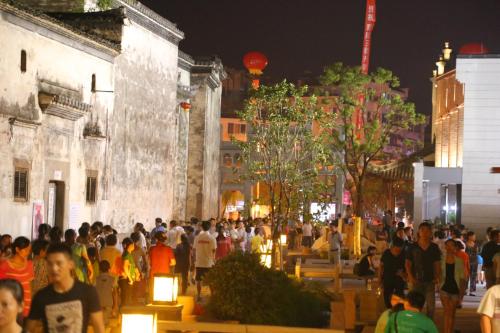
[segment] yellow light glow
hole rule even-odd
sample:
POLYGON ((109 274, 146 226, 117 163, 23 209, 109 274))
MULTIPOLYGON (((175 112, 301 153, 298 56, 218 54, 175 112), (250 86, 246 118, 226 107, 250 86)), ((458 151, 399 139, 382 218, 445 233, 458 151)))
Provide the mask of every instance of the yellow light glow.
POLYGON ((287 236, 286 234, 282 234, 281 233, 280 238, 281 245, 286 245, 287 243, 287 236))
POLYGON ((261 254, 260 258, 261 262, 262 265, 268 268, 271 268, 271 255, 269 254, 261 254))
POLYGON ((157 329, 156 328, 156 322, 154 314, 122 314, 122 333, 139 333, 137 332, 146 333, 156 333, 157 329))
POLYGON ((177 302, 178 290, 178 286, 179 284, 177 276, 155 276, 153 283, 153 302, 164 302, 173 303, 177 302))

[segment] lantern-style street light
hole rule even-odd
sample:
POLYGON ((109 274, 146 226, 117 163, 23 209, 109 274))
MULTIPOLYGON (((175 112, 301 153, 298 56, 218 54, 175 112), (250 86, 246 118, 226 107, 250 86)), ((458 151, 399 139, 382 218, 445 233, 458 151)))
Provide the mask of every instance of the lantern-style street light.
POLYGON ((157 315, 154 311, 150 310, 145 306, 143 311, 137 311, 137 309, 131 310, 122 309, 121 333, 157 333, 157 315))
POLYGON ((179 276, 174 274, 155 274, 153 278, 153 286, 152 288, 153 292, 152 303, 156 305, 161 304, 173 305, 177 304, 178 291, 179 287, 179 276))

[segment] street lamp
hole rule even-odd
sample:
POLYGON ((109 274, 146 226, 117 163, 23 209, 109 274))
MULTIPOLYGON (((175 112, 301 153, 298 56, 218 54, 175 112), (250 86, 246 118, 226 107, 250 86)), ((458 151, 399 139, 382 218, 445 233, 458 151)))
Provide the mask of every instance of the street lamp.
POLYGON ((153 278, 153 291, 152 304, 165 304, 172 305, 177 304, 177 300, 179 284, 179 276, 174 274, 155 274, 153 278))
POLYGON ((144 311, 127 311, 126 309, 122 309, 122 315, 121 332, 124 333, 157 333, 157 314, 153 311, 147 311, 147 308, 145 306, 144 311))

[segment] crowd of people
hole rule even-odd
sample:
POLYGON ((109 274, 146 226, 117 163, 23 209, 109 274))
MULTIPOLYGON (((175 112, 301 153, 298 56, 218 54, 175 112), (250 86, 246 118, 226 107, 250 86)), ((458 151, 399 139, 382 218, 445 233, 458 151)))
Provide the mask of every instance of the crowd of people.
POLYGON ((376 332, 405 332, 412 332, 419 328, 419 332, 438 332, 433 322, 437 293, 443 307, 442 328, 441 332, 446 333, 456 332, 455 321, 457 309, 461 308, 465 295, 476 297, 477 285, 481 284, 488 290, 484 296, 478 309, 482 332, 500 332, 500 309, 495 307, 496 301, 500 302, 500 272, 500 238, 499 230, 488 228, 484 242, 478 241, 475 233, 460 225, 446 225, 434 227, 431 222, 420 223, 415 236, 412 226, 393 219, 389 210, 376 227, 376 245, 368 247, 366 253, 358 263, 357 274, 369 278, 375 278, 378 282, 388 311, 380 318, 376 332), (426 315, 410 315, 404 311, 418 312, 426 315))
MULTIPOLYGON (((196 285, 196 298, 200 301, 203 278, 214 264, 233 251, 259 252, 267 240, 276 237, 267 218, 250 221, 215 220, 199 221, 194 218, 187 222, 171 221, 167 224, 157 217, 153 230, 146 231, 143 224, 137 223, 130 234, 120 234, 110 226, 99 222, 83 223, 78 230, 64 230, 44 224, 40 225, 36 239, 32 240, 21 236, 14 239, 8 234, 0 235, 0 304, 9 310, 6 315, 0 317, 0 332, 22 332, 22 324, 28 332, 83 331, 90 323, 97 333, 104 332, 106 323, 118 314, 121 306, 147 304, 151 299, 152 278, 158 274, 176 273, 181 276, 180 295, 186 294, 189 285, 196 285)), ((475 233, 460 225, 445 225, 434 230, 434 226, 427 222, 420 223, 414 236, 413 226, 394 220, 388 211, 379 225, 375 226, 375 243, 367 248, 366 252, 357 265, 356 274, 378 281, 387 310, 380 318, 376 332, 410 332, 414 327, 427 328, 421 332, 437 332, 434 324, 435 300, 438 292, 443 308, 443 333, 455 332, 455 310, 461 307, 465 295, 475 296, 478 284, 488 289, 479 307, 483 332, 500 332, 499 310, 495 305, 500 296, 500 231, 492 228, 487 230, 487 240, 478 243, 475 233)), ((326 239, 328 256, 332 264, 340 266, 344 238, 338 227, 338 218, 326 227, 308 222, 302 223, 291 221, 275 232, 288 234, 288 249, 311 248, 322 239, 326 239)))
MULTIPOLYGON (((18 307, 19 313, 15 311, 10 314, 31 333, 43 328, 45 332, 86 332, 86 328, 90 322, 97 333, 102 332, 110 319, 117 316, 121 306, 146 304, 151 301, 153 276, 174 273, 180 276, 180 295, 186 294, 189 284, 196 285, 197 301, 201 300, 202 280, 213 265, 233 251, 260 252, 266 240, 271 238, 271 228, 267 219, 256 219, 252 223, 237 221, 211 219, 207 221, 200 221, 194 218, 187 222, 170 221, 168 225, 157 217, 154 229, 148 232, 142 223, 135 224, 131 234, 120 234, 109 225, 105 225, 101 222, 83 223, 78 230, 71 229, 65 230, 45 224, 39 225, 37 238, 33 240, 21 236, 14 239, 6 233, 0 237, 0 305, 7 298, 13 308, 18 307)), ((21 332, 21 326, 11 326, 11 330, 5 330, 0 315, 0 332, 21 332)))

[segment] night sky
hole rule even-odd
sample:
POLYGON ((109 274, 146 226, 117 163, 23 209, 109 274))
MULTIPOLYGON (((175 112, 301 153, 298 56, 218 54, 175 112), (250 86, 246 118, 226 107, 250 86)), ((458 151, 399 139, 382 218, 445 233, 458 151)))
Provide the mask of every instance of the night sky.
MULTIPOLYGON (((179 44, 182 50, 192 55, 219 55, 226 66, 243 69, 241 58, 249 50, 260 50, 269 57, 269 65, 265 71, 275 82, 284 78, 295 81, 309 71, 309 76, 317 77, 325 65, 339 61, 352 65, 360 65, 365 6, 365 0, 191 0, 139 0, 173 22, 186 34, 186 39, 179 44)), ((444 42, 449 41, 454 51, 465 43, 479 41, 484 42, 493 53, 500 53, 500 0, 377 0, 377 22, 372 38, 371 70, 380 66, 393 70, 401 79, 401 86, 410 88, 410 100, 416 102, 418 112, 431 114, 431 90, 429 79, 444 42)))

